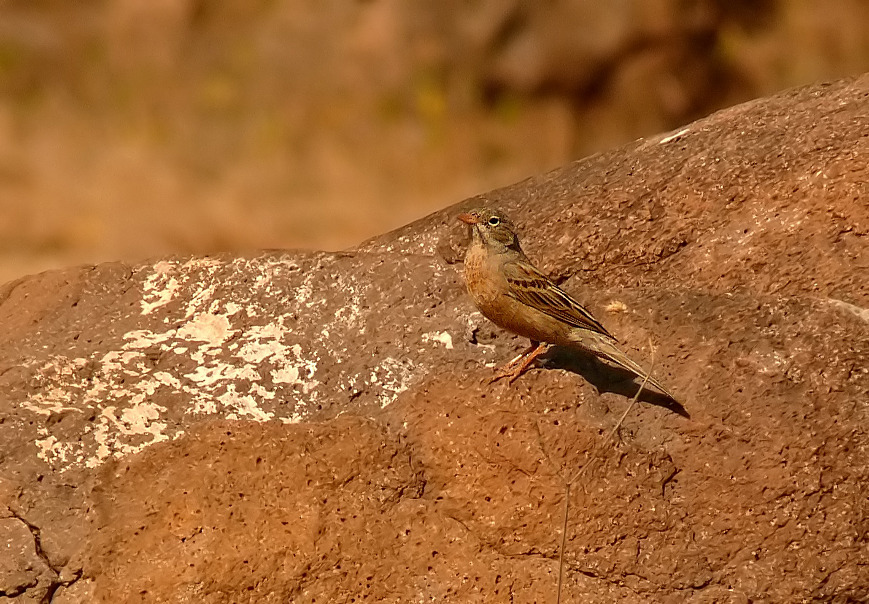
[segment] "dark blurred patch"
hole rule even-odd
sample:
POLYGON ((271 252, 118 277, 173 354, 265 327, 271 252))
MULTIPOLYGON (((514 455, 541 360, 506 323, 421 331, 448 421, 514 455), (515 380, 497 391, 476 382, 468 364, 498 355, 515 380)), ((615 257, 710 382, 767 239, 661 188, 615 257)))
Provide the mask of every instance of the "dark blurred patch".
POLYGON ((0 4, 0 215, 0 240, 15 241, 12 252, 0 254, 0 281, 29 272, 80 262, 267 247, 343 248, 469 196, 646 135, 669 130, 714 110, 785 87, 867 70, 869 5, 841 0, 826 3, 725 0, 603 3, 590 1, 546 3, 444 1, 324 3, 183 0, 158 3, 117 0, 100 3, 12 0, 0 4))

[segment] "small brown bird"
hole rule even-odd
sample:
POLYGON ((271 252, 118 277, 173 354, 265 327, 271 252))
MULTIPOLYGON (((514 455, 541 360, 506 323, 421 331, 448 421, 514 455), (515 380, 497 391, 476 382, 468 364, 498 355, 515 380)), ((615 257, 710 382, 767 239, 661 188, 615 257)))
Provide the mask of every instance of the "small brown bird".
MULTIPOLYGON (((531 347, 515 360, 507 364, 492 381, 508 376, 511 382, 524 372, 529 365, 552 344, 584 350, 644 378, 648 375, 642 367, 628 357, 616 346, 617 340, 580 304, 561 289, 533 265, 522 250, 513 225, 504 214, 485 208, 479 208, 459 215, 458 219, 471 226, 472 240, 465 257, 464 275, 467 288, 480 312, 498 326, 531 340, 531 347)), ((674 397, 653 377, 648 376, 648 383, 675 401, 674 397)))

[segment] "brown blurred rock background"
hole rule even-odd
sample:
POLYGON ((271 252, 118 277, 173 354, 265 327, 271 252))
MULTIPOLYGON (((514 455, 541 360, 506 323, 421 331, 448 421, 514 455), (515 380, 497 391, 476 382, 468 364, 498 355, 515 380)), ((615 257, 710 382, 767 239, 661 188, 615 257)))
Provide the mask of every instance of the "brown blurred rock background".
POLYGON ((869 4, 860 0, 794 1, 659 0, 610 3, 428 0, 300 1, 111 0, 87 3, 13 0, 0 3, 0 281, 55 266, 115 259, 131 260, 168 253, 279 247, 341 248, 472 195, 638 137, 673 128, 727 105, 787 87, 869 70, 869 4))

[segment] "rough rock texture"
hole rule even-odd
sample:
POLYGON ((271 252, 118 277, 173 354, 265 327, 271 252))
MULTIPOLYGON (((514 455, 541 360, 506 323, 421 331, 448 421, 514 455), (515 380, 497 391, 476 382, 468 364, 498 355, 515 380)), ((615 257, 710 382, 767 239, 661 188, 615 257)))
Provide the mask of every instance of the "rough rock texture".
POLYGON ((844 602, 869 600, 869 435, 869 75, 851 80, 794 91, 729 109, 670 134, 646 140, 466 202, 344 253, 276 252, 254 256, 165 259, 136 266, 109 264, 26 277, 0 289, 0 602, 350 602, 355 601, 554 602, 566 476, 587 467, 572 493, 566 552, 565 602, 844 602), (514 384, 487 385, 490 367, 526 344, 488 324, 472 307, 459 278, 463 229, 453 220, 457 209, 484 203, 503 207, 523 229, 528 254, 574 293, 641 359, 650 359, 649 338, 656 344, 656 372, 680 397, 692 418, 641 402, 614 443, 602 440, 627 403, 625 382, 587 359, 530 371, 514 384))

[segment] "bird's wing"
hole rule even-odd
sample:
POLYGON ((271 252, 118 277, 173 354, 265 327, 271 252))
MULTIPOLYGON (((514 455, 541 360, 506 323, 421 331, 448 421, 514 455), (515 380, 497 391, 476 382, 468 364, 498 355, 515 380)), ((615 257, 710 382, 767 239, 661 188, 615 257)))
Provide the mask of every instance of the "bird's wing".
POLYGON ((556 285, 547 277, 527 261, 521 259, 507 262, 501 267, 509 286, 509 295, 520 302, 575 327, 596 332, 609 338, 616 340, 584 307, 556 285))

